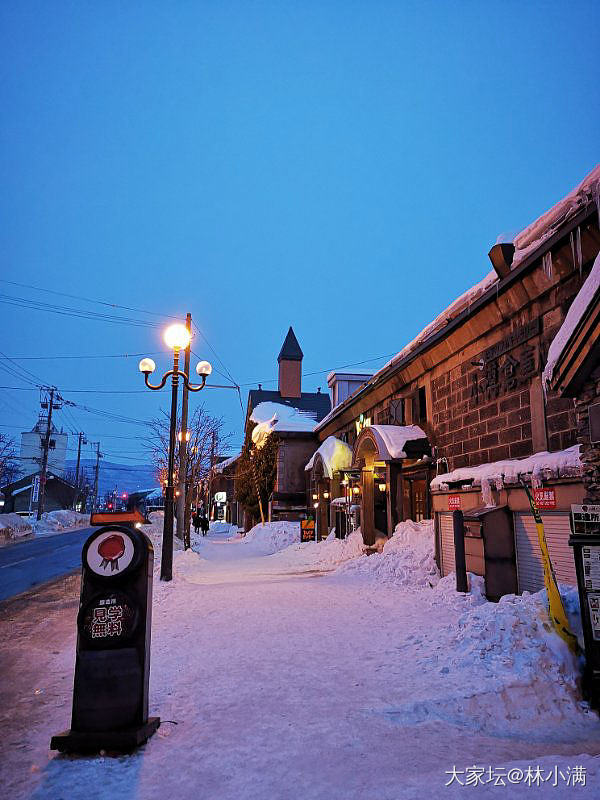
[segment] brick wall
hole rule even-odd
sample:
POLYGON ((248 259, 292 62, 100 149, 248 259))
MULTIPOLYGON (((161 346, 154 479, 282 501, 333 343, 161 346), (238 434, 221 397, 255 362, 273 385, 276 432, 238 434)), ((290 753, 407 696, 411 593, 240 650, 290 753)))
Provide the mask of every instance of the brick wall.
MULTIPOLYGON (((538 377, 545 361, 548 344, 557 328, 545 331, 540 323, 540 335, 507 347, 497 358, 491 358, 485 351, 476 357, 439 376, 432 381, 432 439, 437 448, 438 457, 447 457, 451 469, 507 459, 524 458, 535 453, 532 430, 532 414, 540 417, 539 422, 546 435, 549 450, 561 450, 576 443, 577 429, 573 400, 549 394, 545 408, 540 404, 532 408, 530 388, 532 381, 538 377)), ((505 338, 514 332, 507 326, 505 338)))

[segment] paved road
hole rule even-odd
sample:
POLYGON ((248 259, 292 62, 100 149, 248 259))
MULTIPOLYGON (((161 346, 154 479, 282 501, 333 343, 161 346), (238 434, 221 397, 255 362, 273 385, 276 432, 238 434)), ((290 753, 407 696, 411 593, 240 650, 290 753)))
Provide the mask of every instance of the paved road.
POLYGON ((80 569, 82 546, 86 539, 95 528, 90 527, 82 529, 30 540, 0 548, 0 601, 21 593, 37 585, 80 569))

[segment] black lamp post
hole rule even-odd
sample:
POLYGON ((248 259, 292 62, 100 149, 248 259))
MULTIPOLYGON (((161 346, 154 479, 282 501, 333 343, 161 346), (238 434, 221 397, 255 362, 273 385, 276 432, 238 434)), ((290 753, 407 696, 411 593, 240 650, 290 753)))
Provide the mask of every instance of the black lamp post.
POLYGON ((196 371, 202 380, 200 385, 192 385, 184 372, 179 371, 179 351, 184 350, 189 346, 191 335, 184 324, 173 324, 165 332, 165 343, 174 350, 173 369, 165 373, 159 384, 154 385, 149 382, 149 376, 155 371, 156 366, 153 360, 149 358, 142 359, 139 364, 139 370, 144 374, 146 386, 153 390, 158 390, 164 387, 169 377, 172 376, 172 388, 167 480, 165 496, 164 523, 162 545, 161 568, 161 580, 168 581, 172 580, 174 499, 174 463, 177 415, 177 395, 180 376, 189 391, 196 392, 204 389, 207 377, 212 373, 212 368, 209 362, 203 360, 197 364, 196 371))

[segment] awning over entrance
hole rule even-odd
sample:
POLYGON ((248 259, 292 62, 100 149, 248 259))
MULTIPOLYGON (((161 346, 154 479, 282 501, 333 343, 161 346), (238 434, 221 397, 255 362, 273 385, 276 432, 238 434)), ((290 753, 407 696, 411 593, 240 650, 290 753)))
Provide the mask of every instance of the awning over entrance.
POLYGON ((331 435, 322 443, 306 465, 305 470, 314 470, 319 473, 324 477, 332 479, 334 472, 343 470, 350 467, 352 462, 352 450, 345 442, 331 435))
POLYGON ((400 460, 406 458, 420 458, 424 455, 429 454, 430 449, 426 433, 418 426, 372 425, 362 429, 354 444, 353 457, 353 463, 357 463, 362 458, 368 465, 374 461, 389 462, 400 460))

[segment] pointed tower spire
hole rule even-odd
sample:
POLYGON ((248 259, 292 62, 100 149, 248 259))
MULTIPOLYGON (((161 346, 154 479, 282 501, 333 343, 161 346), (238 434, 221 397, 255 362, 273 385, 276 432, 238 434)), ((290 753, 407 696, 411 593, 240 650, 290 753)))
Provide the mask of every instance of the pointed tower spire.
POLYGON ((282 397, 297 398, 301 396, 301 377, 303 353, 291 326, 290 327, 278 356, 279 370, 279 392, 282 397))
POLYGON ((303 357, 303 353, 295 335, 292 327, 290 326, 287 334, 278 357, 278 364, 283 360, 296 361, 302 361, 303 357))

